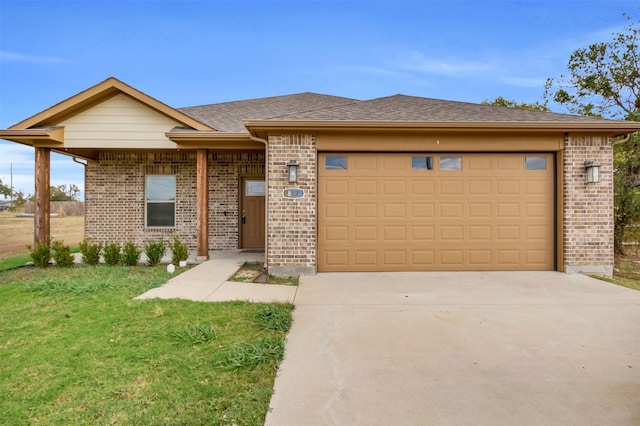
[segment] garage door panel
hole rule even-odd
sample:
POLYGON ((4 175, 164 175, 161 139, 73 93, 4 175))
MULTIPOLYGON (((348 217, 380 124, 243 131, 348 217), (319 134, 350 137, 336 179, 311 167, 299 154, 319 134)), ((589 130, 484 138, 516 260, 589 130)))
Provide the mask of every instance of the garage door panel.
POLYGON ((433 203, 423 203, 417 202, 417 203, 411 203, 412 218, 433 218, 434 216, 435 207, 433 203))
POLYGON ((459 249, 457 250, 442 250, 440 253, 441 265, 445 266, 454 267, 460 267, 458 265, 464 264, 463 263, 464 254, 463 256, 463 250, 459 249))
POLYGON ((509 196, 518 195, 520 192, 520 182, 516 180, 502 180, 498 182, 498 190, 496 195, 505 195, 509 196))
POLYGON ((471 242, 487 242, 492 240, 492 227, 486 225, 482 226, 474 225, 468 225, 468 231, 467 240, 471 242))
POLYGON ((478 267, 485 267, 492 264, 492 255, 491 250, 484 249, 486 250, 469 250, 469 264, 478 267))
POLYGON ((325 235, 324 236, 327 241, 332 242, 348 242, 348 235, 349 227, 345 225, 343 226, 328 226, 324 228, 325 235))
POLYGON ((406 230, 404 226, 383 226, 383 235, 384 241, 405 241, 407 236, 406 235, 406 230))
POLYGON ((377 203, 357 203, 353 205, 353 218, 357 220, 357 219, 362 218, 378 218, 378 208, 377 203))
POLYGON ((404 266, 407 262, 406 255, 405 251, 399 250, 383 250, 383 259, 384 265, 391 266, 404 266))
POLYGON ((343 195, 348 196, 348 182, 339 180, 328 180, 323 182, 324 189, 323 187, 324 192, 328 195, 343 195))
POLYGON ((359 251, 354 251, 354 265, 358 266, 377 267, 378 261, 377 251, 369 250, 363 250, 359 251))
POLYGON ((430 241, 428 242, 434 241, 435 231, 435 227, 433 226, 415 225, 411 225, 411 233, 412 241, 417 242, 425 242, 430 241))
POLYGON ((377 180, 368 180, 358 179, 354 181, 354 189, 353 193, 355 196, 364 195, 376 195, 378 192, 377 186, 378 184, 377 180))
POLYGON ((441 181, 440 189, 440 195, 454 195, 458 196, 464 194, 464 182, 461 180, 456 180, 449 179, 441 181))
POLYGON ((490 202, 485 202, 481 203, 475 202, 468 202, 468 218, 481 219, 481 218, 488 219, 492 219, 492 206, 490 202))
POLYGON ((440 241, 450 241, 463 242, 463 225, 444 225, 439 227, 440 235, 440 241))
POLYGON ((374 242, 378 240, 378 234, 376 225, 364 226, 358 225, 354 225, 354 237, 353 239, 357 242, 374 242))
POLYGON ((400 204, 401 203, 385 203, 383 207, 384 216, 385 220, 387 218, 399 219, 398 218, 406 219, 406 207, 404 203, 400 204))
POLYGON ((446 202, 442 202, 440 205, 440 217, 448 220, 450 219, 463 218, 463 203, 461 202, 456 203, 446 202))
POLYGON ((421 179, 417 180, 412 180, 410 183, 412 191, 411 194, 414 195, 434 195, 434 181, 428 181, 421 179))
POLYGON ((412 265, 420 267, 431 268, 434 264, 435 254, 435 250, 412 250, 411 253, 412 265))
POLYGON ((468 182, 468 191, 469 195, 480 195, 485 196, 491 194, 492 188, 491 181, 487 180, 474 180, 468 182))
POLYGON ((344 268, 349 266, 348 258, 349 254, 347 250, 328 250, 323 253, 323 258, 327 267, 334 268, 344 268))
POLYGON ((497 218, 520 218, 520 203, 502 202, 498 202, 497 205, 497 218))
POLYGON ((429 161, 416 160, 417 168, 413 169, 412 154, 380 154, 358 153, 348 155, 347 170, 323 169, 323 159, 320 153, 318 184, 318 271, 474 270, 551 270, 554 265, 554 175, 552 154, 535 154, 545 158, 546 170, 526 170, 524 154, 451 154, 447 164, 453 168, 459 158, 462 166, 459 170, 439 170, 439 154, 427 154, 429 161))
POLYGON ((347 201, 340 203, 328 203, 324 205, 324 213, 327 218, 349 218, 349 205, 347 201))

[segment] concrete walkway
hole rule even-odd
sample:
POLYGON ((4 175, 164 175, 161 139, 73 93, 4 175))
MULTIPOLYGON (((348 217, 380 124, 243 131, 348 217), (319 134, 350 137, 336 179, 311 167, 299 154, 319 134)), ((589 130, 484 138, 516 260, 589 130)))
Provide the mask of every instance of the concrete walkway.
POLYGON ((303 277, 295 301, 294 322, 287 339, 285 358, 279 370, 266 424, 275 426, 356 425, 640 425, 640 293, 583 276, 549 272, 490 272, 486 273, 399 273, 391 274, 337 273, 303 277))
POLYGON ((294 286, 229 282, 228 280, 239 268, 245 262, 257 262, 263 259, 263 253, 257 253, 233 251, 231 252, 213 252, 211 260, 204 262, 173 278, 160 287, 152 289, 135 298, 138 299, 148 299, 159 298, 168 299, 175 298, 209 302, 234 301, 238 300, 258 303, 287 302, 293 303, 298 287, 294 286))

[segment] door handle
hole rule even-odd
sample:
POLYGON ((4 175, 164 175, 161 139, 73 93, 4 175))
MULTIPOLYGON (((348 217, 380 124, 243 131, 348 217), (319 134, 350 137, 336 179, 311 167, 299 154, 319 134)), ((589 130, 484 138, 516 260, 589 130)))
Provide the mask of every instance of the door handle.
POLYGON ((246 211, 244 210, 242 211, 241 222, 242 224, 246 224, 246 211))

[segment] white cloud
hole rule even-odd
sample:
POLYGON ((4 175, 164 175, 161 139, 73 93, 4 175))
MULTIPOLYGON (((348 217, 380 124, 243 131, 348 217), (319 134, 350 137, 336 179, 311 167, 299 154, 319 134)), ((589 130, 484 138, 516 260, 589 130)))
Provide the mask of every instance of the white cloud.
POLYGON ((412 51, 414 52, 404 53, 398 63, 400 68, 427 74, 449 77, 462 77, 477 74, 486 74, 494 70, 495 66, 493 63, 486 61, 476 61, 457 58, 440 58, 427 56, 420 52, 412 51))
POLYGON ((0 51, 0 61, 5 62, 17 62, 21 63, 42 64, 61 64, 70 63, 71 61, 57 57, 41 55, 27 54, 4 51, 0 51))

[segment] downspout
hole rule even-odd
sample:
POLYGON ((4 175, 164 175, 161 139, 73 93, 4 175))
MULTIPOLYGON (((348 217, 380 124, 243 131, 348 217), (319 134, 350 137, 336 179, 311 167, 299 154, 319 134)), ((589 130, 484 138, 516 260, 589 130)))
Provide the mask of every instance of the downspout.
POLYGON ((266 210, 265 219, 265 241, 264 258, 264 262, 263 266, 264 270, 268 272, 268 250, 269 220, 269 212, 268 181, 268 155, 269 157, 268 148, 268 140, 256 136, 250 129, 249 133, 249 137, 253 140, 257 142, 265 144, 265 185, 267 190, 265 196, 265 206, 266 210))

